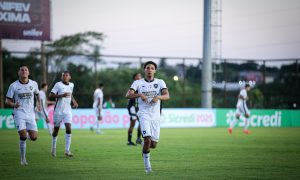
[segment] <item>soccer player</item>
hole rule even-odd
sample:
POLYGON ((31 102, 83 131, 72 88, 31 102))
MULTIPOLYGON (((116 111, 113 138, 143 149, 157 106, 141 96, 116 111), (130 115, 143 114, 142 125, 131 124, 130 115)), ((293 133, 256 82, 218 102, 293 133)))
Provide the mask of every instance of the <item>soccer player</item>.
POLYGON ((138 98, 139 110, 137 114, 139 118, 141 127, 142 135, 144 139, 143 148, 143 155, 144 165, 146 173, 152 172, 150 160, 150 148, 155 148, 159 140, 160 130, 160 111, 161 101, 169 100, 169 93, 166 85, 163 80, 154 78, 157 68, 157 64, 151 61, 149 61, 144 64, 145 77, 146 78, 134 81, 126 95, 126 98, 130 99, 133 98, 138 98))
MULTIPOLYGON (((132 98, 134 99, 129 99, 128 102, 127 106, 128 112, 130 116, 130 127, 128 129, 128 140, 127 145, 135 145, 132 141, 132 132, 134 128, 136 121, 138 121, 138 115, 137 117, 138 107, 136 99, 132 98)), ((137 129, 137 135, 136 144, 141 144, 142 142, 141 138, 141 134, 140 123, 137 129)), ((133 76, 133 80, 140 80, 142 77, 140 73, 135 73, 133 76)))
POLYGON ((42 119, 46 121, 46 124, 49 131, 50 136, 52 136, 52 127, 49 120, 48 115, 47 108, 49 103, 50 104, 55 104, 51 101, 48 101, 46 94, 48 89, 48 85, 46 83, 42 83, 41 86, 41 91, 40 89, 39 94, 41 101, 41 111, 36 111, 36 120, 42 119))
POLYGON ((103 133, 100 129, 100 123, 103 118, 101 113, 102 113, 103 96, 103 91, 104 85, 105 84, 101 83, 97 86, 99 87, 94 91, 93 98, 94 100, 93 105, 93 109, 94 109, 96 114, 97 120, 95 124, 94 125, 90 127, 91 131, 93 131, 93 127, 96 123, 96 133, 98 134, 102 134, 103 133))
POLYGON ((16 127, 18 131, 20 140, 19 143, 20 152, 21 160, 21 165, 28 165, 26 158, 26 145, 27 133, 29 134, 29 138, 33 141, 37 140, 37 130, 38 132, 37 125, 35 119, 34 101, 34 97, 36 98, 37 110, 41 110, 38 85, 35 81, 29 79, 29 69, 27 65, 20 65, 18 73, 19 79, 11 84, 6 95, 6 104, 13 108, 13 118, 15 122, 16 127))
POLYGON ((233 130, 233 129, 235 125, 239 119, 241 115, 244 115, 246 119, 245 118, 245 123, 243 132, 246 134, 248 134, 251 132, 248 130, 250 118, 250 112, 247 107, 246 102, 248 100, 247 91, 249 91, 251 88, 249 84, 246 84, 244 88, 240 90, 238 97, 238 100, 236 108, 236 119, 230 122, 230 128, 229 126, 228 131, 231 135, 233 130))
POLYGON ((62 74, 62 81, 56 83, 51 91, 49 97, 56 98, 56 103, 54 109, 54 129, 52 135, 52 143, 51 152, 52 156, 56 157, 56 151, 57 137, 59 130, 61 121, 62 122, 63 121, 65 125, 66 130, 65 139, 66 144, 65 145, 65 155, 68 157, 72 157, 73 155, 70 150, 71 140, 71 131, 72 115, 72 111, 71 102, 73 103, 73 107, 76 108, 78 107, 78 104, 72 94, 73 92, 74 85, 71 81, 70 83, 71 77, 70 72, 65 70, 62 74))

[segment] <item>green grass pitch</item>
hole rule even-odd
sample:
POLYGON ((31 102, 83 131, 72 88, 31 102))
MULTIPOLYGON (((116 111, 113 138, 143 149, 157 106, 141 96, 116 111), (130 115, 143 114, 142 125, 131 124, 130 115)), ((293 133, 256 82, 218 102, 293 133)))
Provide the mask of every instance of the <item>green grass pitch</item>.
POLYGON ((300 128, 252 128, 250 136, 243 134, 240 128, 234 129, 233 135, 229 135, 226 128, 188 128, 184 129, 161 129, 161 134, 160 141, 157 148, 151 151, 152 174, 145 175, 141 153, 141 146, 128 147, 126 144, 127 136, 127 129, 105 130, 105 134, 101 135, 92 134, 89 130, 73 130, 71 150, 74 154, 73 158, 64 157, 64 149, 65 143, 64 130, 60 131, 58 139, 57 150, 57 157, 53 158, 50 154, 51 138, 46 130, 39 130, 39 139, 35 142, 27 141, 27 158, 29 165, 25 167, 21 166, 19 158, 18 137, 16 130, 0 130, 0 179, 107 179, 111 180, 118 179, 186 179, 300 179, 300 128))

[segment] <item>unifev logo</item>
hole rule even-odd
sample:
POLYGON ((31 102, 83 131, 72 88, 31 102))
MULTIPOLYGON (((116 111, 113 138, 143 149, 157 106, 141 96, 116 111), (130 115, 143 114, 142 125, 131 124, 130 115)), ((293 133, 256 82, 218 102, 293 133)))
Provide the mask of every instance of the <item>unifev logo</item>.
POLYGON ((6 128, 9 129, 15 128, 14 119, 13 121, 13 116, 11 115, 0 115, 0 130, 1 128, 6 129, 6 128))
MULTIPOLYGON (((270 114, 251 114, 250 117, 250 126, 253 127, 281 127, 281 123, 282 115, 281 111, 274 111, 274 113, 270 114)), ((226 113, 226 121, 229 126, 230 122, 234 120, 236 115, 234 111, 231 110, 226 113)), ((243 127, 245 124, 245 117, 241 115, 240 120, 237 125, 243 127)))

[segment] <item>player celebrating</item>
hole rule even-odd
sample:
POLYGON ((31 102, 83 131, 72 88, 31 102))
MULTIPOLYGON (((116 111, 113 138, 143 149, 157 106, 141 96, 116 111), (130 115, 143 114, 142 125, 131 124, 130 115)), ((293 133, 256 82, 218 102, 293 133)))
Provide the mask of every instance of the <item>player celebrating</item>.
POLYGON ((35 120, 34 101, 34 95, 36 98, 37 106, 37 110, 41 111, 40 110, 40 106, 39 91, 37 83, 29 78, 30 73, 27 65, 21 65, 18 72, 19 79, 10 85, 8 91, 6 95, 6 104, 13 108, 13 116, 17 130, 18 129, 20 139, 19 144, 21 159, 21 165, 28 165, 26 158, 26 145, 27 133, 28 131, 29 137, 34 142, 37 138, 37 125, 35 120))
MULTIPOLYGON (((137 119, 138 121, 137 111, 138 113, 138 108, 137 104, 136 99, 129 99, 128 102, 127 107, 130 117, 130 126, 128 130, 128 140, 127 145, 135 145, 132 141, 132 132, 134 128, 136 121, 137 119)), ((137 137, 136 142, 137 144, 141 144, 142 140, 141 139, 141 134, 140 123, 137 130, 137 137)), ((140 80, 142 77, 140 73, 135 73, 133 76, 133 80, 140 80)))
POLYGON ((51 152, 52 156, 56 157, 56 149, 57 137, 59 130, 61 121, 62 122, 63 121, 65 125, 66 130, 65 139, 66 142, 65 147, 65 155, 69 157, 71 157, 74 155, 70 152, 71 138, 71 133, 72 113, 71 102, 73 103, 73 107, 77 109, 78 105, 75 99, 72 94, 73 92, 74 85, 71 81, 70 83, 71 76, 69 71, 64 71, 62 74, 62 81, 56 83, 51 91, 50 95, 48 96, 55 98, 56 98, 56 103, 54 109, 54 130, 52 134, 52 147, 51 152))
POLYGON ((101 82, 98 86, 98 87, 95 91, 93 95, 94 100, 93 104, 93 108, 95 111, 97 119, 96 123, 94 125, 90 127, 91 131, 93 131, 93 126, 96 124, 96 129, 97 127, 96 132, 97 134, 101 134, 104 132, 100 131, 100 121, 102 120, 102 116, 101 114, 102 110, 103 98, 103 92, 104 84, 102 83, 101 82))
POLYGON ((245 124, 243 132, 246 134, 248 134, 251 132, 248 129, 250 117, 250 112, 247 107, 246 102, 248 100, 247 91, 249 91, 251 87, 250 86, 249 84, 246 84, 244 88, 239 92, 236 112, 236 119, 230 122, 230 128, 229 126, 228 131, 231 135, 233 130, 233 129, 235 125, 239 119, 241 115, 244 115, 246 119, 245 120, 245 124))
POLYGON ((42 83, 41 86, 41 91, 40 89, 39 94, 41 101, 41 111, 36 111, 36 120, 42 119, 46 121, 46 124, 49 131, 50 137, 52 134, 52 128, 48 117, 48 113, 47 110, 48 104, 54 104, 54 103, 47 100, 46 94, 48 89, 48 85, 46 83, 42 83))
POLYGON ((139 110, 137 114, 139 118, 141 127, 142 135, 144 139, 143 150, 143 157, 146 174, 152 172, 150 161, 150 148, 155 148, 159 140, 160 130, 160 109, 161 101, 168 100, 169 98, 169 93, 166 85, 163 80, 154 78, 154 74, 156 73, 157 65, 153 61, 149 61, 144 64, 144 70, 146 78, 134 81, 126 95, 126 98, 138 98, 139 110), (134 93, 137 91, 139 93, 134 93))

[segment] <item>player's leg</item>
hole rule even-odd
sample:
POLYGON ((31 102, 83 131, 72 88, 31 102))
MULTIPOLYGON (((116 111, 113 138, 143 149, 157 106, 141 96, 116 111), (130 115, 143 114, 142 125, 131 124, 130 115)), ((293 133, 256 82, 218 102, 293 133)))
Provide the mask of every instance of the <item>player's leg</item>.
POLYGON ((241 112, 241 108, 238 106, 236 110, 235 119, 234 119, 230 121, 230 127, 228 129, 229 134, 232 134, 233 129, 236 124, 239 120, 241 112))
POLYGON ((152 171, 151 167, 150 158, 150 154, 151 138, 150 121, 142 118, 140 118, 141 129, 143 138, 144 138, 143 149, 142 149, 144 165, 146 173, 150 173, 152 171))
POLYGON ((159 140, 160 134, 160 120, 154 120, 156 121, 151 121, 151 129, 152 133, 151 140, 150 148, 154 149, 154 147, 155 149, 159 140))
POLYGON ((26 124, 25 120, 19 119, 14 119, 16 124, 16 128, 18 129, 19 139, 19 145, 21 165, 28 165, 27 161, 26 160, 26 141, 27 137, 26 124))
POLYGON ((250 134, 250 131, 248 129, 250 122, 250 113, 247 107, 245 107, 245 123, 243 132, 246 134, 250 134))
POLYGON ((54 115, 53 120, 54 118, 54 128, 52 134, 52 139, 51 154, 54 157, 56 157, 56 150, 57 138, 58 138, 57 136, 60 128, 60 124, 62 120, 61 117, 62 119, 62 117, 58 115, 54 115))
POLYGON ((137 130, 137 135, 136 144, 141 144, 142 143, 141 136, 141 129, 140 125, 139 120, 137 120, 139 124, 137 130))
POLYGON ((132 142, 132 134, 136 121, 136 120, 132 118, 132 117, 131 115, 130 122, 130 127, 128 129, 128 140, 127 145, 137 145, 132 142))
POLYGON ((46 125, 50 135, 51 136, 53 131, 52 128, 50 121, 48 117, 48 114, 46 118, 45 116, 44 118, 46 122, 46 125))
POLYGON ((66 142, 65 147, 65 155, 69 157, 72 157, 73 155, 70 150, 71 142, 71 136, 72 138, 71 129, 71 121, 72 115, 68 115, 64 117, 65 126, 66 130, 65 139, 66 142))
POLYGON ((102 117, 99 111, 99 115, 97 117, 97 125, 96 129, 97 127, 96 133, 99 134, 103 134, 103 133, 100 129, 100 124, 103 118, 102 117))

